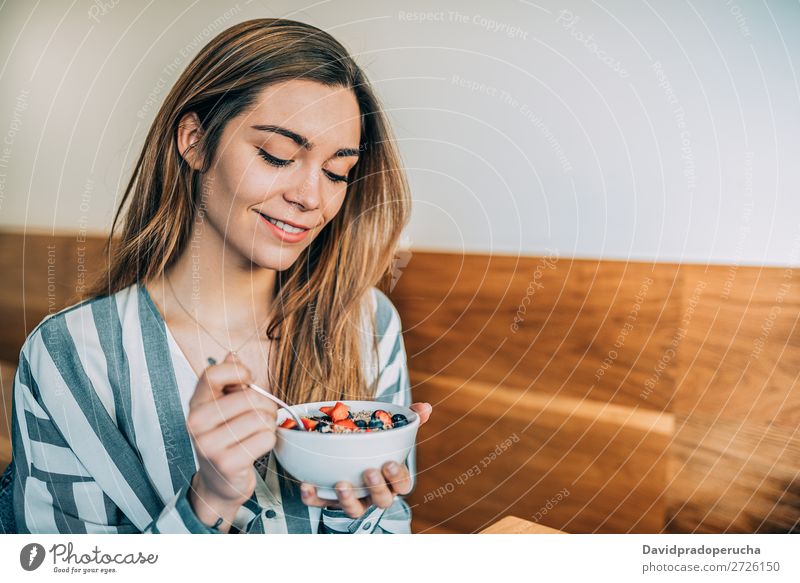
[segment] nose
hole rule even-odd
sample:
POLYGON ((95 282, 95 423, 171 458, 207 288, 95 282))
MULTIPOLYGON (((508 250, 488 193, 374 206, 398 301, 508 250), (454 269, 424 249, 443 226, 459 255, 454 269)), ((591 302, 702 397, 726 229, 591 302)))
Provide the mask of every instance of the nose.
POLYGON ((288 189, 284 197, 288 202, 302 210, 307 211, 316 209, 320 206, 321 198, 320 188, 321 190, 320 178, 315 172, 311 171, 304 176, 301 183, 296 188, 288 189))

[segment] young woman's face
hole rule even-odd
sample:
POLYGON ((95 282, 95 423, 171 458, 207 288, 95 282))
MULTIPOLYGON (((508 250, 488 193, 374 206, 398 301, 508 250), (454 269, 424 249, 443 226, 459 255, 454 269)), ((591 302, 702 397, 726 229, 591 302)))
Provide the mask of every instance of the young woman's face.
POLYGON ((260 267, 278 270, 287 269, 342 207, 346 191, 348 174, 358 160, 360 136, 360 109, 351 89, 333 88, 312 81, 292 80, 269 86, 262 91, 254 108, 230 121, 226 126, 220 141, 215 162, 202 179, 207 220, 226 240, 226 244, 245 259, 260 267), (290 224, 273 225, 268 218, 290 224))

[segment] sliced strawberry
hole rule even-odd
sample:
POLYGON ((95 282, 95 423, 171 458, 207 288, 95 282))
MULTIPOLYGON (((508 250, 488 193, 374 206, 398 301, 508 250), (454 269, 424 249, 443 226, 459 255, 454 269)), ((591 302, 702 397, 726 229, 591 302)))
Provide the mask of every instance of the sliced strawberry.
POLYGON ((287 418, 287 419, 283 421, 280 425, 280 427, 281 427, 289 429, 293 429, 297 427, 297 424, 295 420, 291 418, 287 418))
POLYGON ((331 414, 334 408, 334 406, 322 406, 324 407, 320 407, 320 411, 325 415, 331 416, 331 414))
POLYGON ((391 416, 387 411, 378 409, 373 413, 373 417, 379 419, 383 424, 385 428, 391 428, 393 424, 392 423, 391 416))
POLYGON ((334 421, 333 425, 355 431, 358 427, 352 420, 348 418, 343 419, 334 421))
POLYGON ((317 420, 309 419, 305 417, 302 417, 301 419, 306 430, 310 431, 314 430, 316 426, 319 422, 317 420))
POLYGON ((330 415, 334 422, 349 418, 349 407, 343 403, 337 401, 331 412, 330 415))

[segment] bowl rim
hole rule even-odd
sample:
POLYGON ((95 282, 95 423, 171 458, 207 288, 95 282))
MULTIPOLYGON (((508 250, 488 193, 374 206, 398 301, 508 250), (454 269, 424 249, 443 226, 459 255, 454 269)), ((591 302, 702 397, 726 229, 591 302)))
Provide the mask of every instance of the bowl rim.
MULTIPOLYGON (((277 434, 282 434, 286 432, 293 435, 316 435, 325 439, 360 438, 363 436, 368 436, 372 437, 397 435, 401 432, 415 430, 419 427, 419 415, 407 406, 379 401, 361 400, 328 400, 313 402, 301 403, 289 406, 292 408, 312 406, 317 409, 321 406, 332 405, 338 402, 347 403, 374 403, 378 404, 389 405, 394 408, 401 408, 409 421, 405 426, 385 431, 371 432, 364 432, 322 433, 315 431, 298 431, 294 429, 279 427, 282 421, 278 420, 277 434)), ((290 415, 282 407, 278 412, 278 416, 283 412, 286 416, 290 415)))

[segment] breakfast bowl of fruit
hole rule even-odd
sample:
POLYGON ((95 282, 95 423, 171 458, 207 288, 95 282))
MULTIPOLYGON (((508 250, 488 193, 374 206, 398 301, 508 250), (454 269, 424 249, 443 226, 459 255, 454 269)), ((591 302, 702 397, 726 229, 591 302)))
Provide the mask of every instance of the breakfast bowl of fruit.
POLYGON ((295 405, 290 408, 303 422, 302 429, 287 409, 279 409, 277 416, 278 427, 274 453, 281 466, 297 479, 314 485, 320 498, 333 500, 337 498, 334 486, 339 481, 351 482, 356 497, 368 496, 369 492, 363 481, 363 473, 370 468, 381 468, 388 460, 403 464, 414 445, 420 420, 414 410, 398 405, 375 401, 325 401, 295 405))

